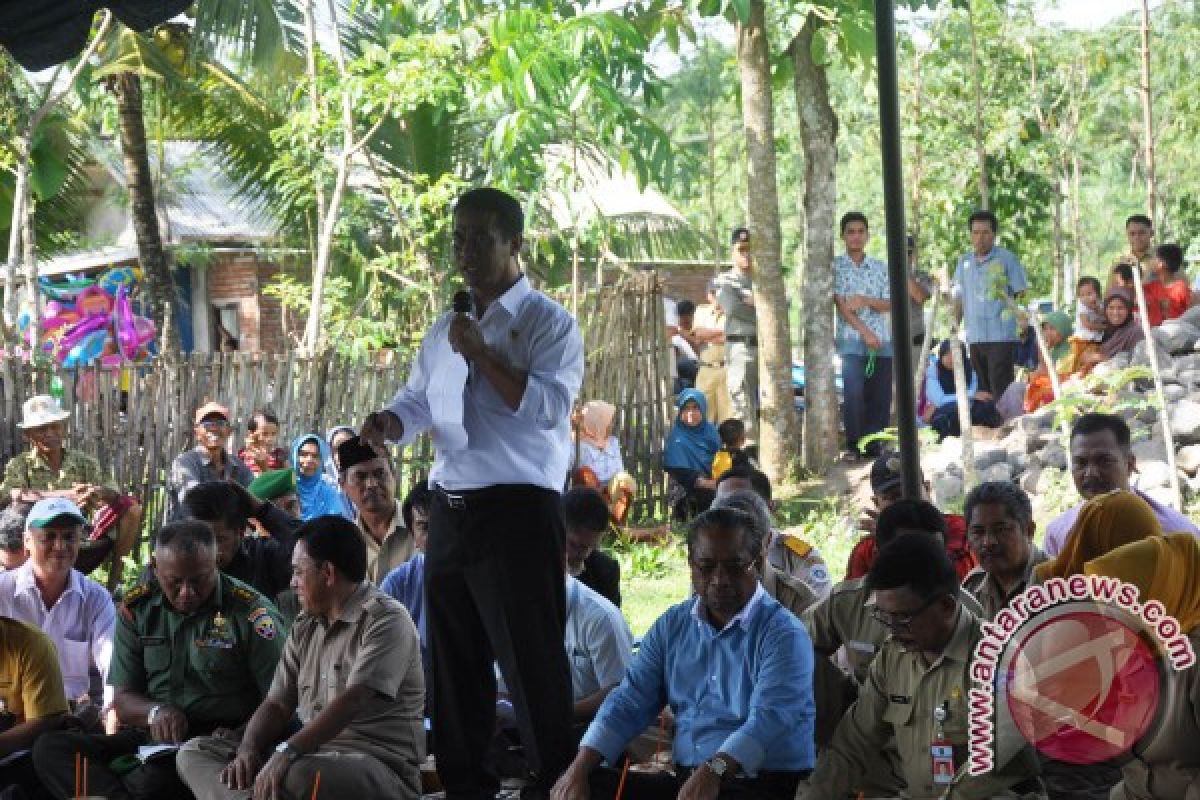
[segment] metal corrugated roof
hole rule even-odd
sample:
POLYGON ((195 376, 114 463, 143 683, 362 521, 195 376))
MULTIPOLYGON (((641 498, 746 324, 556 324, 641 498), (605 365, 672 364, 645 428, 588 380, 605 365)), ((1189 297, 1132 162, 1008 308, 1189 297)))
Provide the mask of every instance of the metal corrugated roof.
MULTIPOLYGON (((162 144, 165 166, 161 172, 165 177, 158 200, 160 223, 166 245, 194 242, 257 242, 277 238, 281 224, 262 205, 239 196, 237 189, 220 168, 215 158, 207 152, 202 141, 169 141, 162 144)), ((120 186, 126 183, 123 161, 115 151, 105 148, 96 153, 97 159, 120 186)), ((131 217, 117 237, 118 244, 135 244, 131 217)), ((157 148, 151 147, 151 171, 158 175, 157 148)))

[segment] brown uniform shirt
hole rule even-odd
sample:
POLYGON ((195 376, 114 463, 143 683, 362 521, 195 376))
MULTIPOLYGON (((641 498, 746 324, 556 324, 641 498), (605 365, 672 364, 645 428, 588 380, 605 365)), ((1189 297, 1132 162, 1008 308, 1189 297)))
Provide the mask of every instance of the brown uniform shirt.
MULTIPOLYGON (((847 661, 855 678, 860 685, 864 683, 871 663, 887 636, 887 630, 871 616, 871 591, 865 585, 865 577, 840 582, 833 588, 828 596, 806 610, 802 616, 817 655, 831 656, 844 645, 847 661)), ((960 589, 960 601, 977 616, 983 613, 974 597, 960 589)))
POLYGON ((375 692, 366 709, 325 746, 370 755, 383 763, 415 791, 420 791, 419 767, 424 759, 425 735, 423 713, 425 694, 418 635, 411 618, 402 605, 366 582, 349 599, 339 618, 330 623, 322 617, 301 613, 295 621, 269 692, 269 698, 296 710, 302 723, 307 724, 350 687, 367 686, 375 692))
POLYGON ((1026 589, 1031 583, 1033 570, 1035 566, 1046 561, 1047 557, 1036 545, 1032 550, 1030 559, 1027 565, 1022 578, 1009 593, 1005 593, 982 567, 977 567, 963 579, 963 588, 977 600, 983 611, 983 619, 989 621, 994 620, 997 614, 1006 607, 1011 600, 1026 589))
POLYGON ((894 756, 900 770, 906 797, 915 800, 934 800, 938 798, 1001 798, 1023 796, 1008 790, 1019 784, 1034 782, 1038 765, 1030 747, 1020 751, 1016 757, 987 775, 970 776, 966 768, 969 731, 968 691, 970 687, 969 667, 976 645, 982 637, 981 620, 967 609, 961 607, 954 634, 939 657, 930 664, 923 653, 909 653, 892 639, 885 642, 871 665, 857 701, 840 723, 831 743, 820 755, 806 791, 803 787, 796 798, 828 800, 842 797, 856 789, 856 778, 865 774, 882 753, 894 756), (934 785, 931 746, 935 736, 935 709, 940 706, 947 711, 943 734, 954 747, 956 772, 952 786, 934 785))
POLYGON ((17 724, 69 712, 56 650, 51 640, 34 626, 6 617, 0 617, 0 697, 7 711, 14 713, 17 724))
POLYGON ((396 503, 390 527, 382 542, 377 541, 366 529, 360 517, 355 520, 367 549, 367 580, 378 586, 390 571, 411 559, 415 552, 413 536, 404 526, 399 503, 396 503))

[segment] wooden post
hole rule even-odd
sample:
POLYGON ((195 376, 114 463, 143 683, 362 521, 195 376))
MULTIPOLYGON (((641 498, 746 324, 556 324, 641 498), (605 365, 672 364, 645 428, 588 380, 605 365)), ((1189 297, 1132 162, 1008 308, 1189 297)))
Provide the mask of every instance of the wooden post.
POLYGON ((964 475, 964 493, 974 487, 978 481, 974 456, 973 441, 973 432, 971 423, 970 406, 968 395, 969 385, 966 379, 963 355, 965 346, 959 336, 959 330, 957 326, 951 335, 951 348, 957 407, 960 426, 960 436, 964 475))
POLYGON ((1153 222, 1157 225, 1156 206, 1156 177, 1152 97, 1151 90, 1150 57, 1150 14, 1148 0, 1142 0, 1141 32, 1141 80, 1140 91, 1142 103, 1144 135, 1144 152, 1146 176, 1147 212, 1153 222))
MULTIPOLYGON (((1182 497, 1176 465, 1174 440, 1169 418, 1169 409, 1166 403, 1162 380, 1157 358, 1157 346, 1146 313, 1137 315, 1144 333, 1147 351, 1153 376, 1156 396, 1159 406, 1159 416, 1163 432, 1173 503, 1176 510, 1183 510, 1182 497)), ((1147 309, 1140 263, 1134 258, 1131 266, 1134 276, 1134 285, 1139 309, 1147 309)))

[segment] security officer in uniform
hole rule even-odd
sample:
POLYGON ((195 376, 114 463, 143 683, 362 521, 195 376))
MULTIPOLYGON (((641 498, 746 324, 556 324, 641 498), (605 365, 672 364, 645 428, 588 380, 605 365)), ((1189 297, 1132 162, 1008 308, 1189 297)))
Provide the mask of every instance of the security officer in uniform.
MULTIPOLYGON (((853 679, 851 684, 831 680, 819 670, 817 674, 825 678, 815 684, 817 713, 817 742, 820 747, 827 743, 844 712, 857 695, 857 688, 865 685, 871 664, 887 636, 888 630, 873 617, 872 590, 866 585, 865 576, 837 583, 828 596, 803 612, 802 618, 809 632, 817 658, 832 659, 841 648, 853 679)), ((907 533, 920 533, 933 538, 941 544, 945 529, 945 518, 935 507, 925 501, 899 500, 881 513, 876 526, 876 539, 882 547, 907 533)), ((870 764, 862 787, 870 797, 894 793, 898 787, 899 775, 896 764, 890 764, 884 759, 875 759, 870 764)), ((973 597, 960 589, 958 601, 975 614, 982 613, 973 597)))
POLYGON ((829 746, 822 750, 811 778, 797 793, 797 800, 837 800, 860 790, 860 779, 883 752, 898 769, 900 794, 912 800, 936 800, 940 798, 1044 798, 1033 749, 1027 746, 985 775, 971 776, 967 769, 970 672, 975 647, 982 637, 981 620, 960 602, 962 591, 954 567, 942 545, 928 536, 899 536, 881 551, 865 582, 874 595, 873 617, 891 633, 872 662, 858 698, 840 722, 829 746))
POLYGON ((215 538, 209 525, 189 519, 164 526, 156 536, 153 562, 158 582, 139 585, 128 594, 119 610, 109 681, 116 690, 113 705, 123 729, 111 736, 64 732, 45 735, 34 745, 34 767, 54 797, 71 797, 76 753, 88 759, 87 779, 90 793, 111 799, 189 797, 176 773, 174 750, 141 761, 136 757, 140 746, 152 744, 178 744, 195 735, 233 735, 232 730, 242 727, 267 693, 286 638, 276 611, 263 594, 217 571, 215 538))
POLYGON ((750 439, 756 439, 759 398, 757 319, 752 280, 753 260, 749 229, 739 227, 733 231, 731 238, 733 269, 719 275, 716 281, 717 300, 725 314, 725 363, 728 388, 734 417, 742 421, 750 439))

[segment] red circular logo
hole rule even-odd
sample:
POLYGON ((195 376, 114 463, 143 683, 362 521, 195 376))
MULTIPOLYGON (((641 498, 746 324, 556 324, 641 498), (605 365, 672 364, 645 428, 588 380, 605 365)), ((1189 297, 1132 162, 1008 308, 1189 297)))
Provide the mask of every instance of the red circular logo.
POLYGON ((1094 764, 1128 752, 1154 722, 1161 694, 1159 665, 1155 652, 1138 633, 1120 619, 1094 611, 1077 610, 1050 617, 1034 628, 1017 643, 1006 677, 1008 704, 1012 719, 1023 736, 1051 759, 1074 764, 1094 764))

